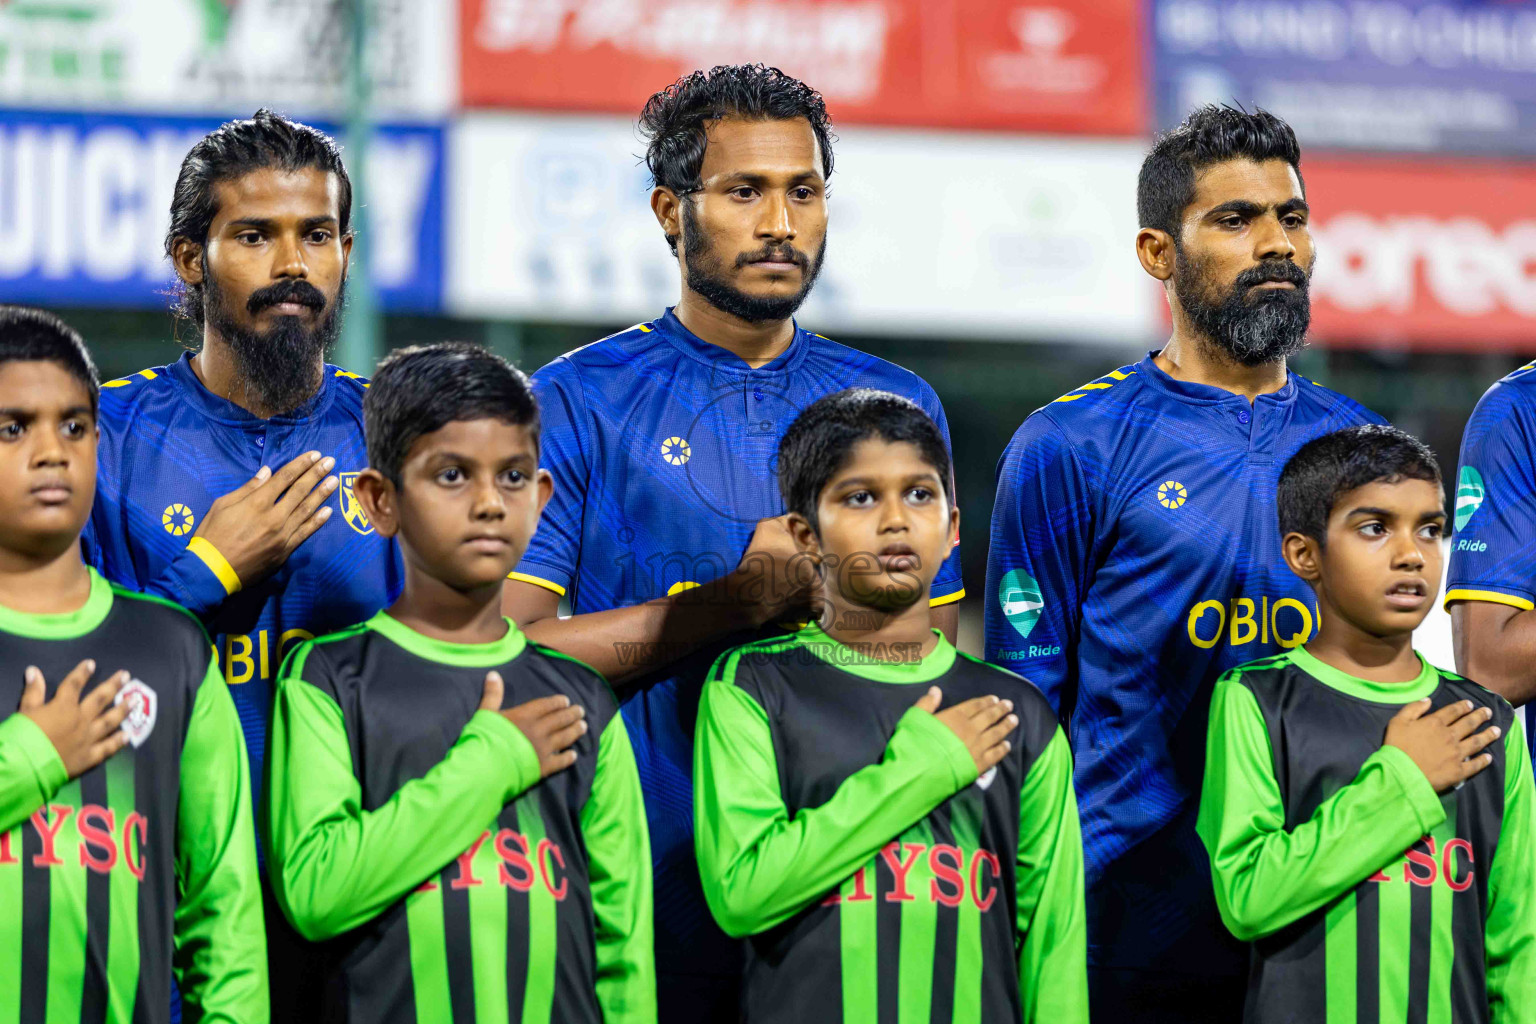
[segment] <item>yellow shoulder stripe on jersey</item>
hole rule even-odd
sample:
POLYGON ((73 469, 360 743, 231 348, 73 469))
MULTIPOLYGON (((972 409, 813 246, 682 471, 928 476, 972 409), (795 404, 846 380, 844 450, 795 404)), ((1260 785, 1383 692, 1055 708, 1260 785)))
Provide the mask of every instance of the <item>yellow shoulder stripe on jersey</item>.
POLYGON ((155 379, 158 375, 153 369, 144 369, 126 378, 117 379, 105 382, 100 386, 103 388, 113 388, 125 386, 132 383, 134 377, 150 380, 155 379))
POLYGON ((524 582, 549 590, 560 596, 566 596, 566 589, 556 583, 528 574, 513 571, 508 573, 508 579, 524 582))
POLYGON ((937 607, 957 602, 965 597, 966 593, 963 587, 959 590, 950 594, 930 599, 930 607, 937 607))
POLYGON ((1455 588, 1447 591, 1443 603, 1447 607, 1454 601, 1480 601, 1506 605, 1527 611, 1536 609, 1536 603, 1524 598, 1487 590, 1455 588))
POLYGON ((187 549, 205 563, 222 585, 228 594, 232 594, 241 589, 242 584, 238 575, 222 553, 211 542, 200 536, 194 536, 188 544, 187 549))
POLYGON ((1085 396, 1088 391, 1111 388, 1116 382, 1122 381, 1135 374, 1135 370, 1124 372, 1116 370, 1106 375, 1108 379, 1097 380, 1084 385, 1065 395, 1053 400, 1053 403, 1074 401, 1085 396))
POLYGON ((343 369, 338 369, 334 376, 340 378, 347 378, 359 381, 364 388, 368 388, 371 384, 366 380, 364 380, 361 374, 343 369))
POLYGON ((643 323, 638 325, 638 329, 644 333, 649 333, 653 331, 653 328, 646 324, 643 323))

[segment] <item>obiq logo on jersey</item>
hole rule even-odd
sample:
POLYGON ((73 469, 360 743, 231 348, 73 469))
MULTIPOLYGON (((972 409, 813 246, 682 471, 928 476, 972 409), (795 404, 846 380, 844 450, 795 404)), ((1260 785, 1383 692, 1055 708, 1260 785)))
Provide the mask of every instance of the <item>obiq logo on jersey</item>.
POLYGON ((997 599, 1005 618, 1018 632, 1022 638, 1028 639, 1038 622, 1043 604, 1041 592, 1036 581, 1022 569, 1015 569, 1006 574, 999 585, 997 599))
POLYGON ((1462 467, 1459 474, 1455 499, 1454 522, 1454 530, 1460 532, 1482 504, 1485 496, 1485 491, 1482 476, 1475 467, 1468 465, 1462 467))

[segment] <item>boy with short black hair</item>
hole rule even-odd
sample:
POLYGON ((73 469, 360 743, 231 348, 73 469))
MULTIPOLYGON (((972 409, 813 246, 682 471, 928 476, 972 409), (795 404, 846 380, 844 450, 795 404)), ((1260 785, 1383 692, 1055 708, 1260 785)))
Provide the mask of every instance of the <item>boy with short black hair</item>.
POLYGON ((499 610, 502 583, 525 549, 552 489, 550 474, 538 468, 539 413, 526 378, 503 360, 473 345, 443 344, 396 351, 381 364, 363 406, 370 463, 353 488, 376 529, 400 541, 406 567, 405 590, 393 605, 356 627, 302 644, 286 661, 275 700, 262 825, 277 902, 307 940, 335 940, 315 950, 316 971, 324 974, 320 1020, 367 1022, 444 1020, 653 1022, 655 1018, 648 841, 638 779, 623 722, 603 678, 579 662, 531 643, 499 610))
POLYGON ((42 310, 0 306, 0 710, 0 816, 0 1019, 27 1023, 68 1019, 167 1022, 173 971, 181 989, 185 1019, 260 1024, 268 1019, 267 972, 245 750, 236 712, 205 633, 194 617, 176 606, 114 587, 83 563, 79 540, 95 497, 97 375, 78 333, 42 310))
POLYGON ((738 647, 716 661, 697 718, 695 773, 697 853, 710 910, 727 934, 751 938, 742 1009, 748 1021, 876 1020, 899 1013, 903 1020, 1087 1021, 1082 851, 1066 741, 1043 697, 1021 677, 959 653, 932 625, 928 587, 958 537, 949 461, 940 431, 918 405, 890 393, 861 389, 838 392, 809 405, 779 443, 779 483, 800 557, 819 574, 824 615, 793 635, 738 647))
POLYGON ((1442 569, 1443 497, 1439 468, 1429 448, 1396 428, 1372 425, 1337 431, 1304 444, 1281 474, 1277 501, 1285 560, 1316 591, 1321 619, 1318 636, 1306 646, 1234 669, 1218 682, 1211 711, 1208 760, 1197 828, 1211 857, 1217 902, 1229 930, 1253 944, 1245 1021, 1332 1024, 1393 1019, 1489 1022, 1536 1020, 1536 891, 1530 870, 1536 853, 1531 766, 1518 721, 1505 700, 1464 678, 1431 666, 1412 650, 1412 634, 1434 602, 1442 569))

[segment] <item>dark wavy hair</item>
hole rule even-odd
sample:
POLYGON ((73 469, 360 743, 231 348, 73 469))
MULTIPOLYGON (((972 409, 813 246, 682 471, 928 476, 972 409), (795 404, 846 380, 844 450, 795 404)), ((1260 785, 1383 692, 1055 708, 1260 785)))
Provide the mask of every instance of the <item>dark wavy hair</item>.
POLYGON ((95 366, 81 335, 56 315, 37 308, 13 305, 0 305, 0 364, 16 361, 38 361, 54 363, 78 380, 87 391, 93 415, 98 411, 99 377, 95 366))
POLYGON ((1286 122, 1262 109, 1248 111, 1225 105, 1207 105, 1196 108, 1181 124, 1158 135, 1139 172, 1136 202, 1140 227, 1165 231, 1177 241, 1183 212, 1195 199, 1197 172, 1212 165, 1236 159, 1248 159, 1259 162, 1281 158, 1292 166, 1301 180, 1299 144, 1291 127, 1286 122))
MULTIPOLYGON (((196 143, 183 160, 173 193, 169 226, 164 244, 166 257, 173 257, 176 240, 182 237, 205 246, 210 226, 218 211, 214 186, 262 168, 277 168, 289 172, 309 167, 337 175, 339 189, 339 224, 342 235, 349 233, 353 189, 335 140, 313 127, 291 120, 264 108, 248 119, 228 121, 196 143)), ((174 313, 187 319, 200 331, 203 324, 203 285, 182 285, 175 294, 174 313)))
MULTIPOLYGON (((702 188, 700 174, 707 145, 707 130, 711 123, 727 116, 758 120, 807 119, 817 140, 824 177, 830 178, 834 164, 832 144, 835 138, 821 94, 800 80, 763 64, 723 65, 693 72, 653 95, 644 106, 639 119, 639 131, 648 144, 644 158, 654 186, 664 187, 684 198, 702 188)), ((676 238, 668 240, 676 253, 676 238)))
POLYGON ((1441 485, 1441 471, 1433 452, 1423 442, 1401 430, 1387 425, 1370 424, 1348 428, 1320 436, 1302 446, 1283 468, 1278 484, 1277 507, 1281 537, 1297 532, 1325 544, 1328 520, 1340 498, 1351 490, 1376 482, 1395 483, 1412 478, 1441 485))
POLYGON ((392 352, 378 366, 363 402, 366 447, 370 466, 399 486, 402 468, 415 441, 453 422, 489 418, 528 428, 533 443, 537 448, 540 428, 539 408, 528 378, 508 361, 479 346, 459 341, 408 347, 392 352))
POLYGON ((787 429, 778 446, 780 490, 788 511, 798 512, 817 529, 817 505, 822 491, 851 457, 854 447, 863 440, 878 437, 889 443, 911 442, 942 479, 947 499, 954 503, 950 456, 938 427, 920 406, 908 399, 889 392, 858 387, 826 395, 805 408, 787 429))

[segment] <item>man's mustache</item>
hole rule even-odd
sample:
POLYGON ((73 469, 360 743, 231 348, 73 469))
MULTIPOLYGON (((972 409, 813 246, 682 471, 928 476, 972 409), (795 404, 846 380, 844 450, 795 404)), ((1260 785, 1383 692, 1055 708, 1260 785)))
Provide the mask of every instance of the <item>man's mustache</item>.
POLYGON ((1242 292, 1258 285, 1275 282, 1287 282, 1293 284, 1298 291, 1306 291, 1309 281, 1309 276, 1300 266, 1289 260, 1270 260, 1251 268, 1238 275, 1235 284, 1237 289, 1242 292))
POLYGON ((306 281, 295 279, 276 283, 257 290, 247 300, 248 312, 254 315, 269 307, 284 303, 297 303, 318 311, 324 309, 326 303, 325 296, 314 286, 306 281))
POLYGON ((775 246, 771 244, 757 252, 738 255, 735 267, 740 268, 752 263, 773 261, 778 262, 791 262, 803 270, 809 267, 809 256, 787 243, 775 246))

